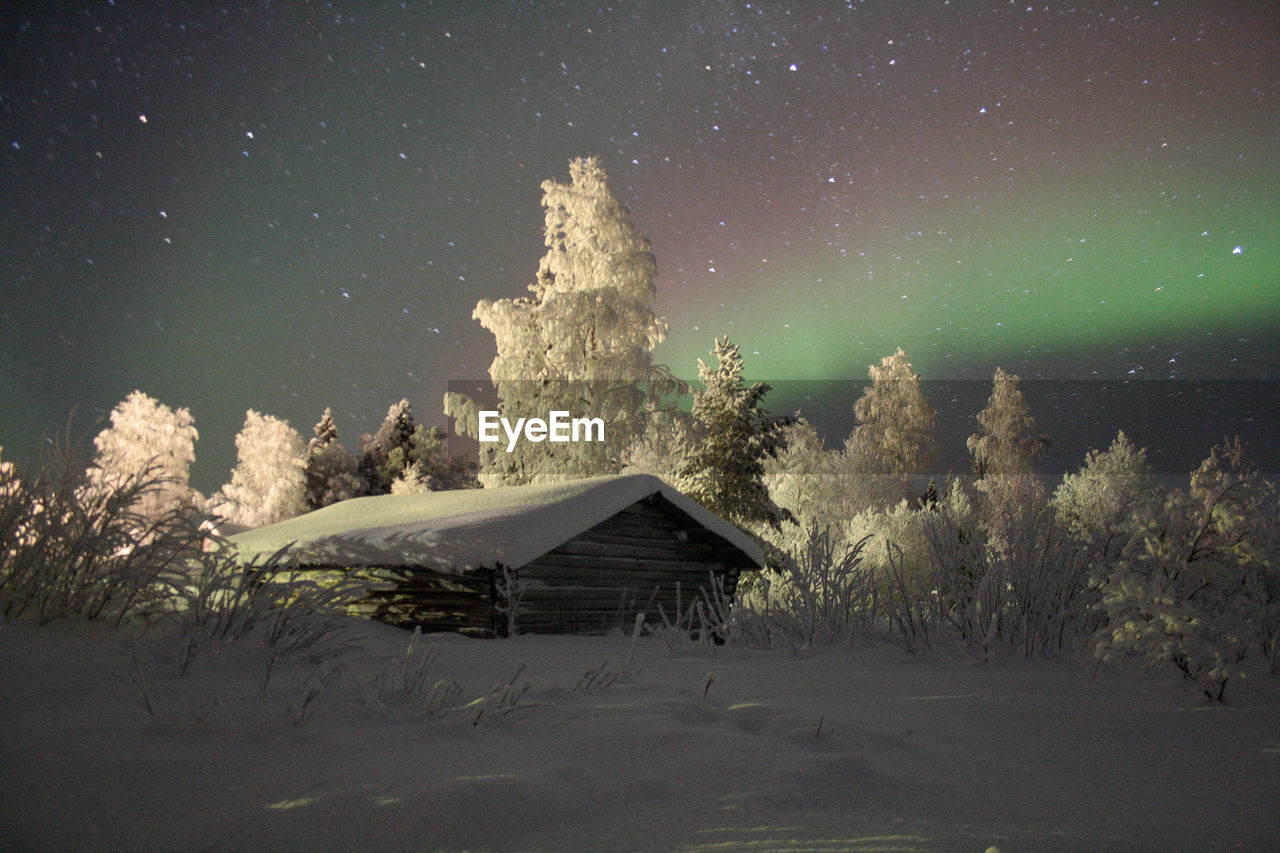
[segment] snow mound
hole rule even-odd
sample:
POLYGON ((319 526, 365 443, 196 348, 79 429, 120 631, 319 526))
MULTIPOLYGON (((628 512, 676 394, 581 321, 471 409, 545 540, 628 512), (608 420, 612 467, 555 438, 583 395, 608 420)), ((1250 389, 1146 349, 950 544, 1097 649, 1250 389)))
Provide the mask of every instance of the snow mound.
POLYGON ((369 497, 344 501, 292 519, 230 537, 230 541, 245 558, 261 560, 286 549, 286 564, 413 565, 451 573, 500 564, 517 569, 642 499, 658 494, 736 548, 759 567, 765 565, 762 550, 748 535, 652 475, 620 475, 535 485, 369 497))

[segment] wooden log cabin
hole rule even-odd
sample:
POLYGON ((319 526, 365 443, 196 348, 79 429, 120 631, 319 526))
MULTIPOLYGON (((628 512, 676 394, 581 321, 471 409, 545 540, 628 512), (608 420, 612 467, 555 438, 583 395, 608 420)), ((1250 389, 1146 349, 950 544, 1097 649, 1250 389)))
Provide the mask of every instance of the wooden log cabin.
POLYGON ((363 595, 349 605, 349 612, 403 626, 489 637, 520 633, 598 633, 632 625, 642 611, 651 622, 675 621, 705 596, 731 602, 741 572, 763 568, 763 552, 749 536, 654 476, 626 475, 535 485, 354 499, 230 538, 244 560, 262 560, 284 550, 283 564, 319 576, 339 574, 368 580, 363 595))

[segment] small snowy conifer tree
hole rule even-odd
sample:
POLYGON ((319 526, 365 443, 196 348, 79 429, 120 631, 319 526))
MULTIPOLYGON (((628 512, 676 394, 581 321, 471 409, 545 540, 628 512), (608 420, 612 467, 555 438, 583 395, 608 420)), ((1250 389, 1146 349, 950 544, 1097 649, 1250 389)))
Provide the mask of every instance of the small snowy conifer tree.
POLYGON ((260 527, 293 517, 305 511, 305 449, 301 436, 287 422, 275 417, 248 410, 243 428, 235 439, 238 459, 230 480, 211 501, 214 513, 233 523, 253 527, 260 527))
POLYGON ((441 464, 438 458, 442 450, 445 434, 439 427, 418 425, 410 437, 409 445, 403 456, 404 461, 391 484, 390 493, 395 494, 418 493, 443 488, 441 464))
POLYGON ((785 441, 784 430, 792 419, 772 417, 760 404, 771 388, 762 382, 747 386, 743 378, 743 361, 738 348, 726 337, 715 341, 716 366, 712 368, 699 358, 699 372, 703 389, 695 389, 692 413, 698 424, 694 442, 678 475, 688 486, 690 495, 712 511, 738 524, 777 526, 790 515, 773 503, 764 482, 764 460, 778 453, 785 441))
POLYGON ((305 499, 308 510, 313 510, 354 497, 362 491, 362 483, 356 474, 358 462, 338 441, 338 431, 329 408, 325 408, 322 418, 314 427, 314 436, 308 444, 305 468, 305 499))
POLYGON ((189 485, 189 470, 195 458, 194 446, 198 437, 193 418, 187 408, 172 409, 136 389, 110 413, 111 424, 94 438, 96 452, 93 464, 87 472, 86 488, 110 491, 134 481, 144 472, 150 470, 158 482, 156 488, 147 490, 132 510, 153 522, 176 508, 198 502, 199 498, 189 485))
MULTIPOLYGON (((473 316, 494 335, 498 353, 488 372, 496 387, 501 415, 514 424, 519 417, 546 419, 551 411, 567 411, 572 418, 601 418, 606 440, 557 443, 520 441, 510 453, 503 442, 481 445, 480 481, 486 485, 510 485, 550 479, 569 479, 616 472, 622 469, 624 453, 641 434, 662 397, 680 388, 664 366, 653 364, 650 351, 666 336, 667 322, 653 311, 655 265, 649 242, 638 234, 628 212, 608 190, 605 171, 595 157, 570 161, 570 184, 547 180, 542 184, 547 254, 542 258, 530 297, 479 301, 473 316)), ((479 438, 477 402, 453 392, 445 397, 445 414, 456 418, 459 431, 479 438)))
POLYGON ((365 495, 379 495, 391 493, 391 484, 403 474, 410 464, 416 427, 412 413, 411 405, 407 399, 402 399, 391 406, 377 432, 363 443, 360 456, 358 472, 366 487, 365 495))

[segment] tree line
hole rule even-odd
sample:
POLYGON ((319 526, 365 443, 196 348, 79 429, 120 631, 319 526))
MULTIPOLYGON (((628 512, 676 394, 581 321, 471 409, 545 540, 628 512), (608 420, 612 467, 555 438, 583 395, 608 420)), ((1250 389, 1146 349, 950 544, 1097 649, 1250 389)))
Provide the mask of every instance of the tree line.
MULTIPOLYGON (((653 473, 759 538, 769 556, 769 570, 742 591, 739 613, 793 637, 850 636, 856 627, 881 630, 914 650, 947 643, 984 656, 1017 650, 1033 654, 1087 647, 1103 661, 1171 665, 1218 700, 1256 650, 1274 673, 1280 664, 1280 542, 1276 488, 1251 465, 1239 440, 1215 446, 1181 491, 1157 485, 1144 451, 1119 432, 1109 448, 1093 450, 1050 496, 1034 466, 1050 439, 1039 432, 1014 375, 997 367, 990 396, 967 443, 970 467, 939 482, 928 478, 939 451, 935 414, 907 353, 900 348, 867 370, 871 380, 853 406, 856 425, 841 447, 828 450, 812 425, 799 416, 775 416, 764 407, 770 387, 745 380, 742 353, 730 339, 718 337, 693 386, 651 359, 669 324, 654 311, 656 265, 650 245, 612 194, 597 158, 572 160, 569 183, 544 181, 546 253, 526 297, 479 301, 473 316, 494 335, 497 354, 489 370, 500 414, 512 421, 561 409, 605 422, 605 442, 519 442, 513 451, 482 443, 476 463, 444 455, 442 430, 416 423, 407 399, 392 405, 378 430, 347 451, 327 408, 308 443, 281 419, 250 410, 236 442, 238 460, 226 486, 204 499, 187 484, 197 433, 191 415, 136 392, 119 404, 96 441, 83 487, 101 494, 137 479, 139 470, 158 470, 160 486, 137 494, 133 510, 139 518, 160 518, 183 506, 241 527, 259 526, 355 497, 630 473, 653 473)), ((478 437, 478 411, 493 406, 450 392, 443 404, 461 434, 478 437)), ((0 466, 5 490, 17 482, 12 466, 0 466)))

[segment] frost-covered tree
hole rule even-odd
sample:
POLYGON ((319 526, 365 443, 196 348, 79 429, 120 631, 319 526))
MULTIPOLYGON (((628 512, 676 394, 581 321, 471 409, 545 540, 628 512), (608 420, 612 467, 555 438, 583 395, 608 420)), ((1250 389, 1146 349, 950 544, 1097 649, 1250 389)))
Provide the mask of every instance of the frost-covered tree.
POLYGON ((800 534, 816 525, 821 531, 834 526, 838 532, 840 516, 837 492, 837 454, 824 449, 822 440, 813 426, 804 418, 798 418, 783 430, 783 446, 775 456, 764 458, 764 481, 771 498, 780 507, 790 512, 797 520, 800 534))
POLYGON ((649 474, 657 477, 677 489, 687 492, 687 486, 681 478, 680 473, 689 449, 694 444, 695 422, 688 412, 677 410, 656 412, 644 432, 624 454, 622 474, 649 474))
POLYGON ((3 460, 3 447, 0 445, 0 498, 6 497, 17 492, 21 486, 21 482, 17 474, 16 469, 13 463, 3 460))
POLYGON ((906 352, 900 346, 893 354, 882 359, 880 365, 869 367, 870 384, 853 407, 858 424, 847 440, 841 464, 841 481, 846 494, 845 507, 848 512, 888 509, 904 499, 911 500, 918 494, 917 481, 927 475, 939 452, 935 423, 935 411, 920 389, 920 377, 913 370, 906 352))
MULTIPOLYGON (((570 161, 570 184, 547 180, 542 186, 547 252, 540 264, 530 297, 479 301, 473 316, 494 335, 498 353, 488 372, 497 389, 498 409, 512 424, 520 417, 547 418, 551 411, 567 411, 571 416, 603 419, 605 442, 519 442, 511 453, 504 444, 481 444, 481 481, 490 486, 613 473, 622 469, 624 453, 641 434, 660 400, 678 387, 665 367, 652 363, 651 351, 666 336, 667 324, 653 309, 656 266, 649 242, 638 234, 628 212, 608 190, 605 171, 595 157, 570 161)), ((458 431, 478 438, 479 403, 453 392, 445 396, 445 414, 457 419, 458 431)))
POLYGON ((199 502, 199 497, 189 485, 189 470, 195 458, 194 448, 198 435, 193 418, 187 408, 172 409, 136 389, 110 413, 110 425, 94 438, 95 458, 86 475, 86 488, 109 492, 136 481, 146 472, 151 472, 145 479, 157 481, 143 493, 132 510, 150 521, 156 521, 175 509, 199 502))
POLYGON ((1138 448, 1121 430, 1106 451, 1090 450, 1080 472, 1066 475, 1054 494, 1053 501, 1058 521, 1077 538, 1094 544, 1105 558, 1113 557, 1125 541, 1131 520, 1136 510, 1156 500, 1153 472, 1146 458, 1146 449, 1138 448))
POLYGON ((313 510, 357 496, 363 491, 363 484, 357 475, 357 460, 338 442, 338 431, 330 410, 326 408, 321 419, 314 427, 314 435, 308 445, 304 472, 305 476, 305 501, 308 509, 313 510))
POLYGON ((1045 499, 1043 484, 1033 468, 1033 461, 1048 448, 1049 437, 1035 434, 1035 422, 1018 385, 1020 378, 997 367, 993 379, 993 391, 984 409, 977 416, 979 431, 968 438, 967 445, 973 461, 976 482, 993 544, 999 544, 1001 530, 1020 515, 1024 506, 1040 506, 1045 499))
POLYGON ((713 368, 699 358, 700 389, 695 389, 692 413, 696 422, 694 444, 689 449, 679 475, 692 497, 714 512, 738 524, 754 526, 762 524, 775 527, 789 515, 772 501, 764 482, 764 462, 784 447, 784 429, 791 419, 771 416, 760 404, 771 388, 763 383, 746 384, 743 378, 743 361, 738 348, 726 338, 716 340, 713 352, 717 362, 713 368))
POLYGON ((391 406, 377 432, 363 441, 358 466, 358 475, 366 485, 364 494, 371 495, 390 494, 392 483, 403 474, 410 465, 413 452, 416 427, 409 400, 403 399, 391 406))
POLYGON ((339 436, 338 430, 330 408, 326 407, 319 422, 313 428, 313 437, 308 443, 308 450, 315 450, 330 446, 338 442, 339 436))
POLYGON ((1190 494, 1225 532, 1214 543, 1227 551, 1240 567, 1242 592, 1235 599, 1248 633, 1265 656, 1273 675, 1280 675, 1280 490, 1248 459, 1243 441, 1238 436, 1233 440, 1224 439, 1191 476, 1190 494))
POLYGON ((244 426, 235 439, 238 459, 230 480, 211 500, 212 511, 232 523, 252 527, 260 527, 299 515, 306 510, 305 448, 301 436, 285 421, 269 415, 263 415, 251 409, 247 411, 244 426))
POLYGON ((404 463, 400 466, 400 459, 393 455, 391 470, 400 469, 391 483, 390 494, 418 493, 432 491, 473 488, 478 485, 475 479, 475 465, 462 457, 447 458, 445 451, 446 433, 437 426, 418 425, 410 438, 409 445, 403 457, 404 463))
POLYGON ((1173 665, 1212 699, 1221 701, 1227 683, 1244 675, 1242 663, 1256 643, 1275 672, 1280 631, 1280 549, 1275 522, 1277 507, 1275 488, 1246 462, 1239 442, 1218 446, 1191 477, 1191 490, 1170 492, 1162 506, 1140 509, 1134 520, 1136 531, 1121 560, 1099 566, 1093 582, 1100 589, 1108 622, 1095 651, 1101 659, 1122 664, 1173 665))

